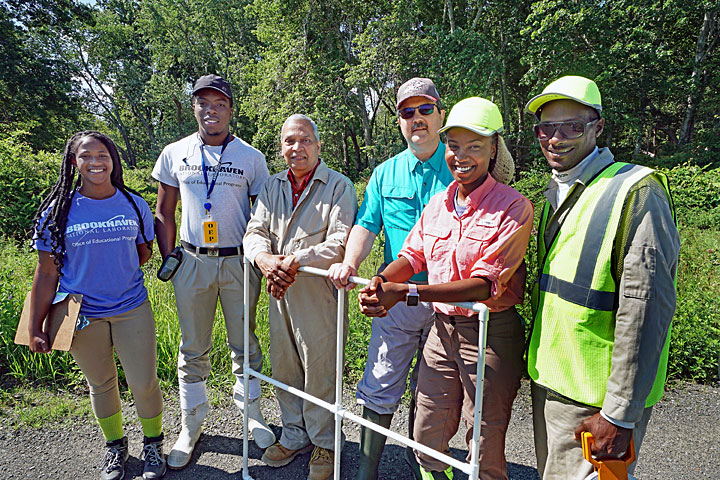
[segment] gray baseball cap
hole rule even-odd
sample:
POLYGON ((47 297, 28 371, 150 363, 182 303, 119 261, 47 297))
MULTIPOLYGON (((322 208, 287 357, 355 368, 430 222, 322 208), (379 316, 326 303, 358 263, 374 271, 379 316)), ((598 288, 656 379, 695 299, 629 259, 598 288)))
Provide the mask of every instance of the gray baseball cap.
POLYGON ((441 110, 443 107, 440 98, 440 96, 432 80, 427 78, 415 77, 406 82, 398 88, 396 107, 399 110, 401 103, 411 97, 420 96, 427 98, 437 103, 441 110))

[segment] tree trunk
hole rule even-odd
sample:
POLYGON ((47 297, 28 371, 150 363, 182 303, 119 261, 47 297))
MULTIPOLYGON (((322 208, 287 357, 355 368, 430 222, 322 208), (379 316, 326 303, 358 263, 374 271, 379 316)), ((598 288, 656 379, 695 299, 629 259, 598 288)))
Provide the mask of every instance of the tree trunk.
MULTIPOLYGON (((368 113, 364 103, 365 99, 364 91, 359 90, 357 97, 360 103, 359 108, 361 115, 361 121, 363 129, 363 134, 365 146, 369 147, 373 145, 372 132, 372 127, 368 113)), ((370 156, 369 160, 371 169, 375 169, 375 161, 374 157, 370 156)))
POLYGON ((455 29, 455 23, 454 18, 453 5, 452 0, 446 0, 445 6, 447 10, 449 23, 450 23, 450 34, 454 33, 455 29))
POLYGON ((130 141, 129 135, 120 115, 119 109, 112 96, 106 89, 102 82, 95 76, 90 66, 80 45, 76 44, 76 57, 83 67, 79 71, 87 85, 90 91, 100 106, 106 113, 111 122, 120 130, 127 150, 126 162, 129 167, 136 167, 136 157, 130 141), (98 89, 107 100, 107 104, 97 91, 98 89))
POLYGON ((347 128, 345 127, 342 132, 341 143, 342 143, 343 163, 343 168, 344 172, 343 172, 346 176, 350 176, 350 165, 348 153, 347 138, 347 128))
POLYGON ((176 108, 177 122, 179 127, 182 126, 182 105, 180 101, 174 95, 172 99, 175 104, 176 108))
POLYGON ((151 145, 155 143, 154 131, 153 128, 146 118, 142 113, 139 107, 133 98, 126 94, 126 98, 130 104, 131 110, 133 113, 143 126, 150 140, 151 145))
POLYGON ((354 147, 355 151, 357 170, 359 172, 363 171, 367 166, 367 162, 363 162, 363 161, 359 145, 355 131, 351 128, 349 128, 349 135, 354 147))
POLYGON ((703 23, 698 37, 691 81, 690 91, 688 97, 685 118, 683 122, 679 136, 679 143, 684 144, 691 143, 696 114, 700 103, 705 85, 706 75, 704 71, 704 66, 705 60, 717 42, 718 14, 717 10, 713 11, 705 11, 703 23))
POLYGON ((501 48, 500 50, 501 54, 501 60, 502 70, 500 74, 500 82, 502 103, 503 121, 504 125, 507 130, 504 132, 507 134, 511 133, 511 127, 509 117, 509 110, 506 83, 506 57, 505 52, 507 44, 503 31, 500 32, 501 48))
POLYGON ((482 3, 482 4, 478 5, 478 9, 477 10, 471 26, 472 30, 475 30, 480 19, 485 6, 487 4, 487 0, 482 3))

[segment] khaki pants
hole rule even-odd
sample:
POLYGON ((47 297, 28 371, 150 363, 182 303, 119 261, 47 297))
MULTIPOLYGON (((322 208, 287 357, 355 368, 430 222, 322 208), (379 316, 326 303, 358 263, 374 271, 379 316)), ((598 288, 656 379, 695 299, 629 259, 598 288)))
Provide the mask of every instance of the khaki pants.
MULTIPOLYGON (((469 447, 473 434, 479 327, 477 317, 450 316, 437 313, 436 320, 425 345, 418 382, 416 415, 414 432, 417 442, 449 455, 449 442, 458 430, 461 412, 467 425, 466 441, 469 447)), ((481 432, 479 447, 480 479, 508 479, 505 456, 505 437, 510 418, 512 405, 520 385, 520 379, 523 367, 524 333, 521 320, 514 308, 502 312, 491 313, 488 324, 481 432)), ((448 465, 416 451, 417 460, 426 470, 439 471, 447 469, 448 465)))
MULTIPOLYGON (((330 403, 335 403, 336 329, 337 303, 335 289, 328 279, 299 273, 294 284, 288 289, 284 298, 279 301, 271 297, 269 301, 270 335, 270 350, 273 378, 330 403)), ((334 451, 334 417, 332 413, 283 390, 275 389, 281 412, 283 427, 280 443, 287 448, 295 450, 311 444, 334 451)), ((343 347, 348 333, 348 316, 344 320, 344 332, 343 347)))
POLYGON ((115 414, 121 410, 116 367, 114 353, 118 356, 135 403, 138 416, 142 418, 154 418, 162 412, 163 407, 162 396, 157 377, 156 342, 154 318, 150 304, 147 300, 139 307, 115 316, 91 319, 90 324, 78 332, 74 338, 70 352, 86 378, 90 391, 92 409, 97 418, 106 418, 115 414))
MULTIPOLYGON (((174 288, 179 321, 182 337, 178 359, 178 378, 186 383, 195 383, 207 380, 211 367, 209 356, 212 347, 212 332, 218 298, 224 314, 228 345, 231 351, 233 373, 238 379, 242 379, 244 338, 243 311, 243 297, 244 273, 242 256, 214 257, 194 254, 184 251, 182 263, 172 280, 174 288)), ((250 272, 251 283, 250 290, 250 336, 249 343, 251 368, 260 372, 262 366, 262 355, 255 331, 255 311, 260 291, 260 281, 256 269, 250 272)))
MULTIPOLYGON (((599 412, 599 408, 577 403, 542 387, 532 382, 532 393, 534 436, 538 470, 541 480, 582 480, 593 472, 593 466, 583 458, 581 442, 574 439, 574 431, 583 420, 599 412)), ((643 441, 652 410, 651 406, 644 410, 642 418, 636 425, 633 432, 636 452, 638 454, 643 441)), ((636 462, 628 468, 628 473, 633 474, 636 462)))

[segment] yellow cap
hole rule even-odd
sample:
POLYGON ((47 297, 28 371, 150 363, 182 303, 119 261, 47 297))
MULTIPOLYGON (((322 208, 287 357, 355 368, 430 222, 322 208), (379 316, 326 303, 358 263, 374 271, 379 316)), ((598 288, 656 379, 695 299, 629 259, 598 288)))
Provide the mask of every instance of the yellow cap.
POLYGON ((497 150, 494 167, 489 173, 500 183, 508 184, 512 181, 515 171, 514 160, 504 141, 501 133, 503 129, 503 120, 498 107, 492 102, 486 99, 478 97, 471 97, 460 101, 452 108, 448 116, 446 124, 438 133, 441 133, 453 128, 463 128, 483 136, 489 137, 496 133, 498 134, 497 150))
POLYGON ((451 109, 445 126, 439 130, 439 133, 445 132, 451 128, 458 127, 467 129, 484 136, 490 136, 503 130, 503 120, 497 105, 490 101, 479 97, 469 97, 459 102, 451 109))
POLYGON ((602 109, 601 97, 600 92, 595 82, 587 78, 579 76, 564 76, 551 83, 544 89, 542 93, 532 98, 526 105, 526 110, 531 113, 536 114, 537 110, 544 104, 554 100, 565 99, 569 99, 588 106, 600 112, 602 109))

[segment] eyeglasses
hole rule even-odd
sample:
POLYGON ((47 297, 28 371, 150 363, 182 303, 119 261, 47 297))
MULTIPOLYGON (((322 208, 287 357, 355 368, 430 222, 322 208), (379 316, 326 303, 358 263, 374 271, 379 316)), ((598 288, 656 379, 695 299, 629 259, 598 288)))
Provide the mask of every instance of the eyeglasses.
POLYGON ((556 131, 565 139, 576 139, 583 136, 587 127, 592 124, 600 120, 596 119, 589 122, 574 121, 566 122, 550 122, 537 124, 533 127, 534 133, 537 139, 543 141, 547 140, 553 137, 556 131))
POLYGON ((424 104, 417 107, 409 107, 401 109, 397 112, 399 116, 404 119, 409 119, 413 118, 415 110, 419 110, 419 113, 425 116, 432 114, 434 112, 435 106, 434 104, 424 104))

